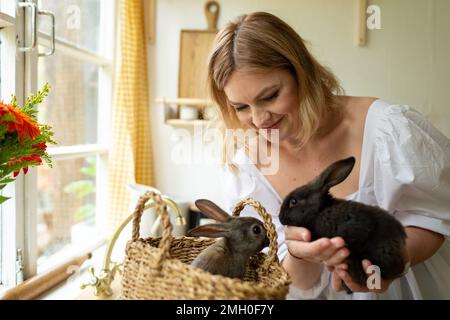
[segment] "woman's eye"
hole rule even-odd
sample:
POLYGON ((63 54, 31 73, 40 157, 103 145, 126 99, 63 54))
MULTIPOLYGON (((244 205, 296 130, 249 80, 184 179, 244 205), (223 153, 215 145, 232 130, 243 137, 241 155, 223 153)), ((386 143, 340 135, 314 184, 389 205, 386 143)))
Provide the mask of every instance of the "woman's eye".
POLYGON ((278 91, 275 92, 271 95, 262 99, 264 101, 271 101, 278 97, 278 91))
POLYGON ((239 107, 235 107, 235 110, 238 112, 240 112, 246 109, 248 106, 241 106, 239 107))

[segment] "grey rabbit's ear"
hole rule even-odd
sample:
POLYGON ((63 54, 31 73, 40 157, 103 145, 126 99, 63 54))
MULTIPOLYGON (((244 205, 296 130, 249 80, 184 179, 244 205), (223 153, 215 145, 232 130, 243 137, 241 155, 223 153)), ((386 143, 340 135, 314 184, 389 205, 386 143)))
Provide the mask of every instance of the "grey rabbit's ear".
POLYGON ((192 236, 196 237, 201 236, 212 238, 216 238, 223 237, 227 236, 229 233, 229 229, 226 225, 222 224, 206 224, 208 225, 203 225, 190 230, 187 232, 187 236, 192 236))
POLYGON ((355 162, 355 157, 348 157, 350 158, 343 159, 335 162, 325 169, 316 179, 313 183, 317 188, 329 190, 332 187, 344 181, 351 172, 354 166, 355 162))
POLYGON ((212 201, 204 199, 200 199, 195 201, 196 206, 205 214, 209 217, 220 222, 225 222, 229 221, 231 217, 230 216, 229 214, 214 203, 212 201))

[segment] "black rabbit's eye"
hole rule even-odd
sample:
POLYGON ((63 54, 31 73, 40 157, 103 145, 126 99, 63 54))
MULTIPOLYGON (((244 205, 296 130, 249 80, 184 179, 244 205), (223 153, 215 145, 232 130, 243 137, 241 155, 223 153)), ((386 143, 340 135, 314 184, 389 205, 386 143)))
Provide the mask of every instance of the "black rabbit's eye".
POLYGON ((253 228, 253 232, 256 234, 260 234, 261 232, 261 228, 258 226, 254 226, 253 228))
POLYGON ((291 207, 295 206, 295 204, 296 206, 298 202, 297 199, 294 198, 290 200, 289 205, 291 207))

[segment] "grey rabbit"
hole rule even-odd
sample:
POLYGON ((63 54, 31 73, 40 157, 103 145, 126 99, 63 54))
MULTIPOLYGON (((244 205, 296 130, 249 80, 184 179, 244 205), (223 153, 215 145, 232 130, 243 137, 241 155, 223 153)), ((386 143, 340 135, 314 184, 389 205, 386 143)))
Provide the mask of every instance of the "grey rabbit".
POLYGON ((200 199, 195 202, 196 206, 205 214, 211 218, 217 220, 219 223, 208 224, 194 228, 187 233, 188 236, 200 236, 216 238, 223 237, 204 250, 194 259, 191 265, 205 270, 213 274, 217 274, 233 278, 241 278, 244 276, 250 257, 269 245, 269 241, 263 223, 256 218, 248 217, 235 217, 231 216, 210 200, 200 199))
MULTIPOLYGON (((378 207, 366 205, 359 202, 337 199, 329 193, 329 189, 345 180, 352 170, 355 163, 354 156, 335 162, 328 167, 317 177, 309 183, 294 190, 285 197, 281 206, 279 217, 282 225, 300 226, 306 228, 311 232, 312 241, 323 237, 331 238, 338 236, 343 238, 351 254, 346 261, 348 268, 348 272, 354 281, 361 285, 366 285, 367 276, 362 267, 361 263, 363 259, 369 259, 372 264, 379 267, 382 279, 393 279, 402 275, 405 269, 405 263, 404 259, 406 234, 402 225, 388 212, 378 207)), ((348 294, 352 292, 343 284, 348 294)))

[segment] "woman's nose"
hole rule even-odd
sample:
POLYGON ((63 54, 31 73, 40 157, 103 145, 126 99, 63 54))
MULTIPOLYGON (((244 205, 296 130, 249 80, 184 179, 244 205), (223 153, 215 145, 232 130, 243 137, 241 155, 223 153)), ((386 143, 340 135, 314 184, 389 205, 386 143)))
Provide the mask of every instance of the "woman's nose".
POLYGON ((270 113, 263 109, 259 108, 253 108, 252 111, 252 121, 255 126, 259 128, 262 128, 266 123, 267 125, 268 120, 270 120, 270 113))

